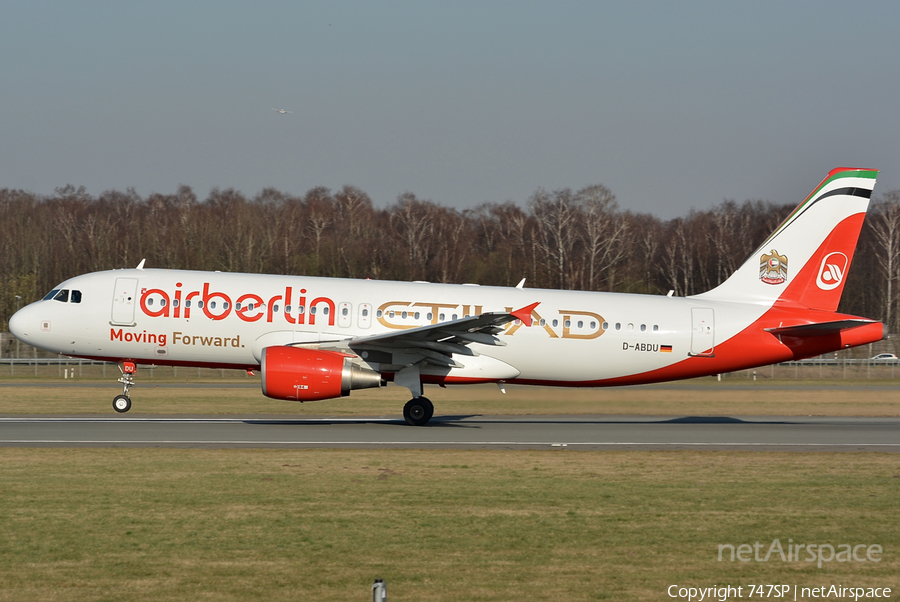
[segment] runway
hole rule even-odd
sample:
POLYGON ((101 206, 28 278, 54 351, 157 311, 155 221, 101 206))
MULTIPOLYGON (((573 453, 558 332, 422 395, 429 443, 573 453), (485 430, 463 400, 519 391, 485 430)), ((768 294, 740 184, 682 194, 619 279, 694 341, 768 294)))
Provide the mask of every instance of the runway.
POLYGON ((900 418, 766 417, 533 416, 471 416, 437 416, 426 427, 410 427, 398 418, 305 418, 233 417, 197 416, 193 417, 83 416, 0 417, 0 447, 172 447, 197 448, 400 448, 622 450, 673 450, 852 451, 900 452, 900 418))

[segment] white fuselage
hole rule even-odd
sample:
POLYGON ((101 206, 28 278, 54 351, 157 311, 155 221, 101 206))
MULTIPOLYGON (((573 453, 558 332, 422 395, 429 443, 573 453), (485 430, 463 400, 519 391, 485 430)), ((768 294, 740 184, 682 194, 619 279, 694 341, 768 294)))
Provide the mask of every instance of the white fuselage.
MULTIPOLYGON (((41 300, 17 315, 17 329, 26 331, 28 341, 38 347, 67 355, 154 364, 189 365, 253 369, 259 366, 262 349, 271 345, 310 344, 395 332, 490 312, 506 312, 538 301, 532 327, 510 322, 498 337, 506 346, 470 345, 479 356, 459 358, 464 367, 443 371, 452 383, 472 379, 553 384, 603 385, 606 380, 646 374, 690 359, 711 362, 712 349, 749 326, 769 308, 763 305, 658 296, 423 283, 147 269, 98 272, 73 278, 59 285, 59 290, 80 291, 80 302, 41 300)), ((728 365, 735 369, 755 362, 737 358, 728 365)), ((369 360, 371 368, 383 371, 386 367, 369 360)), ((634 382, 658 380, 651 376, 634 382)))

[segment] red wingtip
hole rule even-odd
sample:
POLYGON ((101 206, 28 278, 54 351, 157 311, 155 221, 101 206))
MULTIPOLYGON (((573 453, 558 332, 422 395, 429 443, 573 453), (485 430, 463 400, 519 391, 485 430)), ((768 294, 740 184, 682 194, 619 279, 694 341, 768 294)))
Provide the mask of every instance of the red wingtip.
POLYGON ((532 311, 538 306, 540 302, 536 302, 532 304, 512 312, 511 311, 511 315, 518 319, 522 321, 525 325, 530 327, 532 324, 532 311))

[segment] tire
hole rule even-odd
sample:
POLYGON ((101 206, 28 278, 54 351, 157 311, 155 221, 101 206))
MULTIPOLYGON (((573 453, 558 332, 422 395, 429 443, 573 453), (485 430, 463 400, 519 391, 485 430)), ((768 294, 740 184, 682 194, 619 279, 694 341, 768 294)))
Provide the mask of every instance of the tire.
POLYGON ((434 413, 433 404, 426 397, 419 397, 410 400, 405 405, 403 411, 403 415, 406 422, 412 426, 422 426, 428 423, 434 413))
POLYGON ((131 407, 132 403, 129 397, 125 395, 120 395, 115 397, 112 404, 115 411, 119 413, 124 413, 129 411, 131 407))

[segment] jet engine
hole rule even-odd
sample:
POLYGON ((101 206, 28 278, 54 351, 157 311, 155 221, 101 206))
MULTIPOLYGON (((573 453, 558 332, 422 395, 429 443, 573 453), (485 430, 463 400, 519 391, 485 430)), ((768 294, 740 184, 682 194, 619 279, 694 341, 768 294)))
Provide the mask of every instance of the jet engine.
POLYGON ((354 364, 352 360, 353 356, 340 353, 287 346, 273 346, 263 349, 261 360, 261 382, 263 395, 271 398, 300 401, 313 401, 348 396, 351 390, 382 386, 382 376, 377 372, 354 364))

